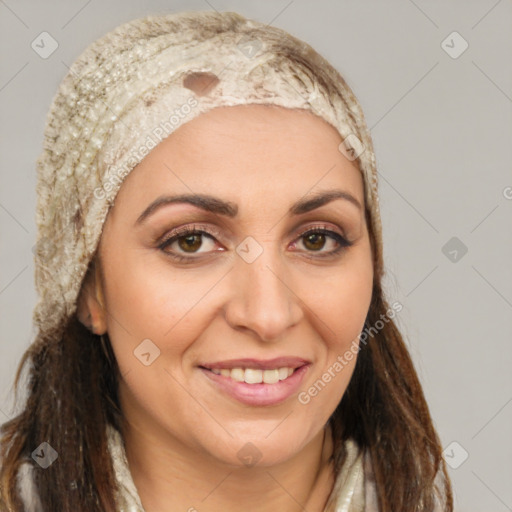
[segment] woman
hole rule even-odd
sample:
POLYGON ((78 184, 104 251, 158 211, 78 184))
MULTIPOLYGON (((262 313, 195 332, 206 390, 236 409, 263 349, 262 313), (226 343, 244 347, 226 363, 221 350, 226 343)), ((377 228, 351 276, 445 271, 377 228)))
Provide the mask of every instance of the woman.
POLYGON ((388 304, 381 286, 383 273, 382 240, 373 145, 358 102, 340 74, 309 46, 281 30, 229 13, 194 12, 141 19, 123 25, 92 44, 74 64, 60 86, 49 114, 44 149, 38 163, 36 282, 40 296, 34 315, 38 335, 19 366, 29 368, 29 394, 23 413, 2 426, 1 500, 4 510, 137 511, 220 510, 399 511, 452 511, 452 494, 439 443, 413 364, 393 319, 401 304, 388 304))

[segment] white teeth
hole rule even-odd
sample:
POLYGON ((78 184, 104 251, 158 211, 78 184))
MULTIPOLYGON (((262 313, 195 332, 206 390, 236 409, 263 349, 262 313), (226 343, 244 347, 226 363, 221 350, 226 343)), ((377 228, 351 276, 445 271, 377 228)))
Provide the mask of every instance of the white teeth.
POLYGON ((273 384, 279 381, 279 372, 278 368, 273 370, 265 370, 263 373, 263 382, 267 383, 268 384, 273 384))
POLYGON ((230 377, 234 380, 239 382, 243 382, 245 379, 245 373, 243 369, 241 368, 233 368, 230 373, 230 377))
POLYGON ((288 372, 289 368, 285 367, 278 369, 279 376, 279 380, 283 380, 287 378, 289 376, 288 372))
POLYGON ((257 384, 262 382, 263 380, 263 371, 260 369, 246 369, 244 379, 246 383, 253 384, 257 384))
POLYGON ((294 372, 294 368, 288 367, 282 367, 274 369, 265 370, 249 368, 243 369, 244 368, 222 369, 211 369, 212 372, 218 375, 221 375, 225 377, 229 377, 238 382, 244 382, 250 384, 257 384, 261 383, 270 384, 274 384, 289 377, 294 372))

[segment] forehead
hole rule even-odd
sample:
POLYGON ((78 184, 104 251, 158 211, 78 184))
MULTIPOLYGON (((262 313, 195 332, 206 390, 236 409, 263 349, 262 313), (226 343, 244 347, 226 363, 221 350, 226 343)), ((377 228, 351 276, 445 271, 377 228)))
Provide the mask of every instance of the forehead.
POLYGON ((223 146, 232 146, 239 143, 243 143, 245 149, 269 150, 281 144, 283 150, 289 149, 295 146, 297 150, 303 147, 302 154, 314 144, 320 144, 319 150, 324 150, 330 145, 337 147, 341 141, 341 137, 335 128, 321 118, 309 111, 302 109, 291 109, 273 105, 250 104, 228 107, 219 107, 202 114, 179 127, 169 138, 177 144, 200 142, 202 147, 212 153, 217 149, 221 150, 223 146), (307 140, 308 144, 304 145, 307 140))
POLYGON ((316 188, 343 187, 364 204, 362 175, 355 161, 350 161, 338 149, 342 140, 337 130, 321 118, 306 110, 289 109, 272 105, 244 105, 232 107, 219 107, 205 113, 182 125, 148 154, 141 163, 134 168, 124 181, 116 199, 116 204, 129 196, 131 201, 136 196, 145 202, 154 199, 155 195, 163 192, 186 193, 214 193, 227 199, 269 201, 287 201, 305 195, 316 188))

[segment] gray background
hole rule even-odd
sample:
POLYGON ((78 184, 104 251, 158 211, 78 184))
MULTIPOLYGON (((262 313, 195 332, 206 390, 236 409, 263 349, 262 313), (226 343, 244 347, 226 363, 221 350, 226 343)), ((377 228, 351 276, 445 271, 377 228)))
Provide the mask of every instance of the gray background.
POLYGON ((12 381, 18 361, 35 334, 30 319, 36 301, 32 247, 35 242, 35 161, 41 148, 44 121, 50 102, 69 65, 90 42, 123 22, 148 14, 188 10, 232 10, 284 29, 311 44, 341 71, 361 102, 373 136, 379 172, 388 297, 405 305, 397 320, 407 340, 450 465, 458 512, 512 511, 512 276, 512 173, 512 41, 510 0, 452 1, 315 1, 287 0, 255 2, 230 0, 188 1, 127 0, 104 2, 97 0, 56 1, 0 0, 0 106, 0 162, 1 176, 0 199, 0 423, 13 415, 12 381), (56 51, 44 60, 30 45, 45 30, 59 43, 56 51), (470 46, 455 59, 464 43, 450 34, 456 30, 470 46))

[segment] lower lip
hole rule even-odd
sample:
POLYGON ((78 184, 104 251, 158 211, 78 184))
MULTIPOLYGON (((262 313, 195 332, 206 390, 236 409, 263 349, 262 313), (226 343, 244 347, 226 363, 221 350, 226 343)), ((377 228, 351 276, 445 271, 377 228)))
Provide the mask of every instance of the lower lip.
POLYGON ((205 375, 222 391, 244 404, 255 406, 262 406, 279 404, 295 394, 298 390, 309 367, 309 363, 297 369, 296 369, 292 375, 283 380, 273 384, 260 383, 258 384, 250 384, 243 382, 239 382, 225 376, 216 374, 211 371, 204 368, 200 368, 205 375))

